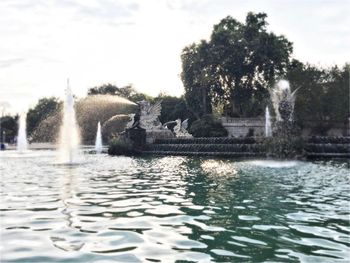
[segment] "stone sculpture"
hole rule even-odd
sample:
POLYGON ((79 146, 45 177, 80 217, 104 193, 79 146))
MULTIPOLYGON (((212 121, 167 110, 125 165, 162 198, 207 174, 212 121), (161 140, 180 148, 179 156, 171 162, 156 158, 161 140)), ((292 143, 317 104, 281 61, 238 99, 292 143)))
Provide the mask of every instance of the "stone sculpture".
POLYGON ((176 126, 174 128, 174 132, 176 136, 176 137, 181 138, 192 138, 193 136, 187 131, 188 125, 188 119, 187 119, 182 122, 181 123, 181 119, 177 119, 176 122, 176 126))
POLYGON ((161 113, 161 101, 157 101, 156 103, 152 105, 147 101, 142 101, 137 103, 139 107, 137 112, 133 115, 130 114, 129 117, 131 119, 127 124, 126 130, 131 131, 141 130, 145 131, 146 137, 146 143, 153 143, 156 139, 160 139, 173 138, 174 134, 170 130, 163 126, 161 122, 159 121, 159 117, 161 113))
POLYGON ((163 101, 158 101, 154 104, 152 105, 147 101, 142 101, 138 103, 140 107, 140 127, 146 129, 146 131, 159 130, 161 130, 163 127, 160 121, 159 122, 159 117, 161 113, 161 102, 163 101))
POLYGON ((126 125, 126 129, 128 129, 132 128, 134 123, 135 123, 135 114, 129 114, 127 115, 129 118, 129 120, 127 124, 126 125))

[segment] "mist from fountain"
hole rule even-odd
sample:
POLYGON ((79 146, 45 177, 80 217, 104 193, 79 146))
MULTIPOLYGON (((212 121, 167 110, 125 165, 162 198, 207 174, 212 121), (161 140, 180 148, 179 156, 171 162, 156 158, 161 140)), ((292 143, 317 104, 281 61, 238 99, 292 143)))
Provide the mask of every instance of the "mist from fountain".
POLYGON ((278 81, 274 88, 271 92, 270 95, 273 105, 276 116, 276 120, 279 121, 292 121, 293 119, 294 108, 295 100, 295 94, 297 90, 293 92, 291 92, 290 86, 288 81, 286 80, 282 80, 278 81))
POLYGON ((18 129, 17 144, 17 151, 22 152, 26 151, 28 149, 28 145, 26 131, 26 118, 27 114, 24 112, 22 112, 19 119, 18 129))
POLYGON ((95 149, 96 153, 101 153, 102 151, 103 146, 102 141, 101 126, 100 122, 98 122, 97 129, 95 144, 95 149))
POLYGON ((62 125, 60 130, 59 151, 59 159, 61 163, 67 163, 71 164, 77 161, 80 139, 79 129, 78 128, 74 106, 74 100, 71 89, 70 90, 69 82, 67 82, 67 88, 65 92, 65 99, 64 103, 63 112, 62 125))
POLYGON ((292 92, 288 81, 284 80, 280 80, 271 91, 271 98, 275 113, 276 119, 274 122, 273 135, 271 139, 266 140, 266 149, 268 156, 272 157, 276 157, 282 159, 291 158, 295 158, 303 154, 303 141, 299 134, 299 128, 295 125, 294 116, 294 108, 296 96, 295 96, 297 89, 292 92))
POLYGON ((265 116, 265 137, 271 137, 272 135, 272 131, 271 118, 270 113, 268 107, 266 107, 265 116))

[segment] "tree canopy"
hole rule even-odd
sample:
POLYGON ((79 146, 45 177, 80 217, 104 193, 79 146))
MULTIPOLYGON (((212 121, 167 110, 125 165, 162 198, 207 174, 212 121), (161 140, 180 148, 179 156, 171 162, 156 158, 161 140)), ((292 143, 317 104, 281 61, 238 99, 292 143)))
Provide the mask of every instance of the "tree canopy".
POLYGON ((192 44, 184 48, 181 56, 182 62, 182 79, 185 89, 185 99, 192 110, 199 117, 205 114, 211 113, 211 105, 223 104, 227 114, 234 116, 240 116, 249 117, 261 114, 265 105, 264 101, 268 96, 268 87, 279 77, 285 75, 293 48, 291 43, 286 38, 267 31, 266 13, 248 13, 244 24, 229 16, 223 19, 214 27, 209 41, 202 40, 199 44, 192 44))
POLYGON ((1 136, 3 136, 0 140, 1 142, 3 138, 6 142, 11 142, 17 134, 18 126, 18 115, 13 116, 7 115, 6 116, 0 117, 1 127, 1 136))
POLYGON ((52 114, 56 113, 59 108, 61 107, 62 103, 58 98, 54 97, 51 97, 47 98, 43 98, 39 100, 35 107, 30 109, 27 114, 27 131, 30 136, 32 133, 42 120, 46 119, 46 118, 52 114))
POLYGON ((162 102, 162 108, 161 115, 159 119, 163 124, 167 122, 172 121, 179 119, 184 120, 189 118, 191 122, 193 118, 193 116, 188 110, 184 97, 176 97, 163 94, 160 94, 152 100, 153 102, 161 100, 162 102))
POLYGON ((143 93, 139 93, 132 85, 128 85, 120 88, 115 85, 109 83, 98 86, 88 89, 88 95, 116 95, 130 100, 134 102, 137 102, 143 100, 149 100, 152 98, 151 97, 143 93))
POLYGON ((307 64, 303 64, 295 60, 291 65, 286 77, 290 82, 292 88, 295 89, 300 88, 297 92, 295 111, 295 116, 300 125, 304 125, 310 121, 318 123, 317 127, 320 131, 323 130, 324 132, 332 126, 332 122, 342 122, 347 123, 350 116, 349 79, 350 63, 341 68, 335 66, 328 68, 322 68, 307 64))

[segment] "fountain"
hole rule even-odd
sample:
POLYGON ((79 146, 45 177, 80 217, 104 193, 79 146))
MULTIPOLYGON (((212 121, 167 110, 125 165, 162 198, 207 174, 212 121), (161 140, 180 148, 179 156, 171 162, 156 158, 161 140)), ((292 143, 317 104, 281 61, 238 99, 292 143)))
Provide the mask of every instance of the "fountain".
POLYGON ((266 107, 265 116, 265 137, 271 137, 272 135, 272 133, 271 118, 270 113, 268 107, 266 107))
POLYGON ((101 126, 100 122, 98 122, 97 129, 95 144, 95 149, 96 153, 101 153, 102 151, 103 144, 102 143, 101 126))
MULTIPOLYGON (((292 93, 288 81, 284 80, 280 80, 273 89, 270 94, 276 117, 276 120, 274 124, 273 137, 265 139, 266 152, 268 156, 285 159, 286 158, 295 158, 302 155, 303 151, 303 140, 298 134, 298 130, 296 127, 293 117, 296 90, 292 93)), ((266 137, 268 137, 268 123, 267 118, 269 114, 267 108, 266 115, 266 137)))
POLYGON ((28 147, 27 139, 26 134, 26 113, 24 112, 22 112, 19 119, 19 126, 17 140, 17 151, 22 152, 26 151, 28 147))
POLYGON ((290 86, 288 81, 284 80, 280 80, 270 94, 276 116, 276 124, 275 135, 281 137, 287 137, 294 133, 295 133, 293 115, 294 111, 295 97, 296 90, 293 92, 291 92, 290 86))
POLYGON ((69 81, 67 81, 67 88, 65 92, 66 97, 64 103, 63 112, 62 125, 60 130, 59 153, 60 153, 59 157, 60 161, 64 163, 68 163, 72 164, 72 163, 76 162, 78 152, 79 148, 79 144, 80 140, 79 131, 76 119, 74 107, 74 99, 69 85, 69 81))

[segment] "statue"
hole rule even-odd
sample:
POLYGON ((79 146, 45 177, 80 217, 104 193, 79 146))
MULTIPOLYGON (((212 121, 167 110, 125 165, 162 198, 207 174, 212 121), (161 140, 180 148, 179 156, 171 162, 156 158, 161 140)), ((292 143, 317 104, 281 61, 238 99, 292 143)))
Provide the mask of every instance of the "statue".
POLYGON ((176 135, 176 137, 188 138, 192 138, 192 135, 187 131, 188 125, 188 119, 187 119, 182 122, 181 123, 181 119, 177 119, 176 122, 176 126, 174 128, 174 132, 176 135))
POLYGON ((128 116, 130 120, 126 125, 126 129, 128 129, 132 128, 135 122, 135 115, 137 114, 128 114, 128 116))
POLYGON ((155 130, 159 130, 163 128, 163 127, 160 121, 159 122, 159 117, 161 113, 161 100, 156 102, 156 103, 152 105, 147 101, 142 101, 138 103, 140 106, 140 116, 139 123, 140 127, 145 129, 148 131, 155 130))
POLYGON ((148 131, 164 129, 164 128, 160 121, 159 122, 159 117, 161 113, 161 101, 157 101, 156 103, 152 105, 147 101, 141 101, 137 103, 138 105, 138 109, 136 113, 134 114, 129 114, 130 121, 127 123, 126 128, 129 129, 138 128, 142 128, 148 131))
POLYGON ((129 118, 132 119, 127 123, 125 131, 121 133, 123 140, 128 142, 132 144, 134 148, 142 149, 146 143, 146 131, 143 127, 142 129, 140 121, 141 115, 141 108, 139 103, 137 103, 139 107, 138 108, 137 112, 134 114, 129 114, 129 118))
POLYGON ((137 142, 136 145, 142 145, 146 142, 149 143, 153 143, 157 139, 173 138, 174 136, 171 130, 164 126, 162 124, 159 120, 159 117, 161 113, 161 101, 157 101, 152 105, 147 101, 141 101, 137 103, 138 105, 138 111, 134 114, 129 115, 130 120, 125 127, 128 132, 130 139, 137 142), (137 136, 142 137, 144 132, 146 138, 139 143, 137 136))

